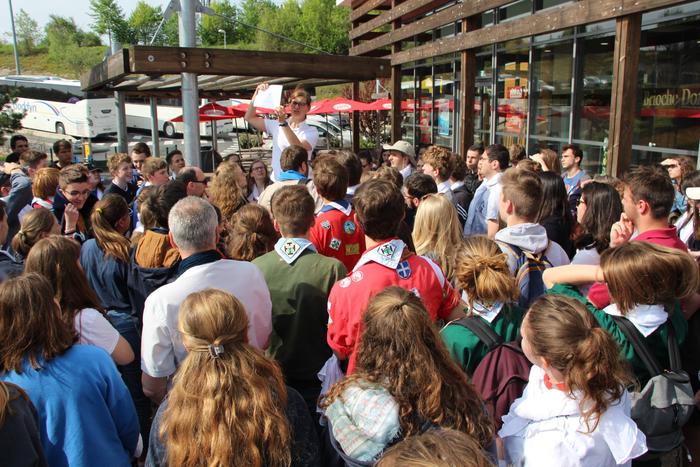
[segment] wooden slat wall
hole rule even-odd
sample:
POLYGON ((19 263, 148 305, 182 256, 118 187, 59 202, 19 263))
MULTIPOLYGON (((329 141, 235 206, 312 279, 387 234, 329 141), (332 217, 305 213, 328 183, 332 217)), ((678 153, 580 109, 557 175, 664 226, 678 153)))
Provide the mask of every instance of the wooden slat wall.
MULTIPOLYGON (((398 65, 409 62, 460 51, 517 38, 546 33, 581 25, 605 20, 688 2, 688 0, 580 0, 580 1, 546 9, 523 18, 469 32, 465 32, 408 50, 391 55, 392 65, 398 65)), ((428 3, 428 0, 410 0, 397 7, 383 13, 369 21, 358 25, 349 33, 354 42, 350 53, 354 55, 366 54, 412 36, 511 2, 513 0, 478 0, 466 1, 410 24, 403 26, 399 31, 389 31, 369 41, 359 42, 363 35, 404 16, 428 3)))

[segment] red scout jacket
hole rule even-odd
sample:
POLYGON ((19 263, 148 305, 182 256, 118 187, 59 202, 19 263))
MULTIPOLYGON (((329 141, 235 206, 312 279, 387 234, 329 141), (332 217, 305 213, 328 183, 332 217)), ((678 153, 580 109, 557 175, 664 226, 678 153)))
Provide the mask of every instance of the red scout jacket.
POLYGON ((316 218, 315 223, 309 233, 309 239, 320 254, 335 258, 342 262, 348 271, 351 271, 365 250, 365 236, 363 230, 354 220, 354 210, 346 200, 328 203, 321 210, 316 218))
POLYGON ((329 296, 328 308, 329 314, 327 341, 329 345, 341 358, 350 358, 347 373, 352 374, 356 363, 355 348, 359 340, 362 315, 370 299, 377 293, 390 286, 398 286, 411 291, 420 297, 432 320, 445 319, 460 302, 457 292, 452 288, 439 267, 432 261, 409 251, 400 239, 390 239, 363 254, 353 271, 345 278, 334 285, 329 296))

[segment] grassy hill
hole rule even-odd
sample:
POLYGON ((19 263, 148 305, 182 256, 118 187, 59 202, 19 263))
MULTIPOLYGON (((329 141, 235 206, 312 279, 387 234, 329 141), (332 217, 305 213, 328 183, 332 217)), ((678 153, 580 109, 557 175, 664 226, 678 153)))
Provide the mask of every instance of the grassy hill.
MULTIPOLYGON (((22 74, 53 75, 71 79, 79 79, 81 74, 102 60, 106 46, 96 47, 72 47, 59 57, 52 56, 46 51, 40 50, 36 53, 20 56, 20 62, 22 74)), ((13 52, 11 46, 4 44, 0 48, 0 75, 15 74, 15 65, 13 52)))

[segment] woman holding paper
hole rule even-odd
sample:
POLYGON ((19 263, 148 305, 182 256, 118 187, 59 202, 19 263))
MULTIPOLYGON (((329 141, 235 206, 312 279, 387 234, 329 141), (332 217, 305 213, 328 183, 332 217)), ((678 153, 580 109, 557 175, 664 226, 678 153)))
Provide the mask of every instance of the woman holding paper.
POLYGON ((306 148, 311 158, 311 153, 318 140, 318 130, 305 123, 306 115, 310 108, 311 97, 303 88, 295 88, 288 102, 292 113, 288 116, 284 106, 277 106, 275 112, 277 116, 276 120, 263 118, 256 115, 255 111, 257 95, 263 97, 265 93, 274 92, 276 86, 271 86, 266 82, 258 85, 245 115, 245 120, 258 130, 267 132, 272 138, 272 177, 274 181, 280 181, 281 170, 280 161, 282 151, 290 145, 298 145, 306 148))

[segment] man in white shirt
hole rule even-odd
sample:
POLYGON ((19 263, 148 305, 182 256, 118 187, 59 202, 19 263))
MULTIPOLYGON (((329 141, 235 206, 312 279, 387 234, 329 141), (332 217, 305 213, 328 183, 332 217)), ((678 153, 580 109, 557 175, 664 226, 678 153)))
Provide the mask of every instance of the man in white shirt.
POLYGON ((297 145, 302 147, 307 151, 309 161, 312 156, 312 152, 318 140, 318 131, 306 123, 306 115, 310 109, 311 97, 304 89, 298 88, 293 91, 289 101, 291 115, 287 116, 287 110, 282 106, 276 107, 277 120, 265 119, 256 115, 254 104, 257 93, 268 88, 269 83, 261 83, 256 89, 245 115, 245 120, 258 130, 268 133, 272 138, 272 180, 277 182, 282 171, 280 159, 283 150, 291 145, 297 145))
POLYGON ((481 156, 478 165, 478 172, 483 181, 478 187, 470 204, 467 219, 464 226, 464 236, 479 235, 486 234, 493 239, 499 228, 499 207, 501 191, 500 179, 503 171, 508 168, 509 160, 509 151, 502 145, 496 144, 487 147, 481 156))
POLYGON ((384 155, 388 156, 388 160, 392 168, 398 170, 401 174, 405 183, 406 179, 411 175, 417 166, 414 147, 408 141, 400 140, 391 145, 383 145, 384 155))
POLYGON ((147 297, 144 308, 141 354, 143 393, 159 404, 166 394, 168 380, 187 355, 178 327, 179 306, 189 294, 209 288, 217 288, 232 294, 244 305, 249 319, 248 344, 261 349, 267 348, 271 329, 271 304, 270 295, 264 277, 258 267, 250 263, 223 259, 222 255, 216 250, 217 234, 217 215, 212 205, 202 198, 191 196, 177 202, 168 216, 170 242, 177 248, 182 259, 177 271, 178 277, 174 282, 164 285, 147 297))

